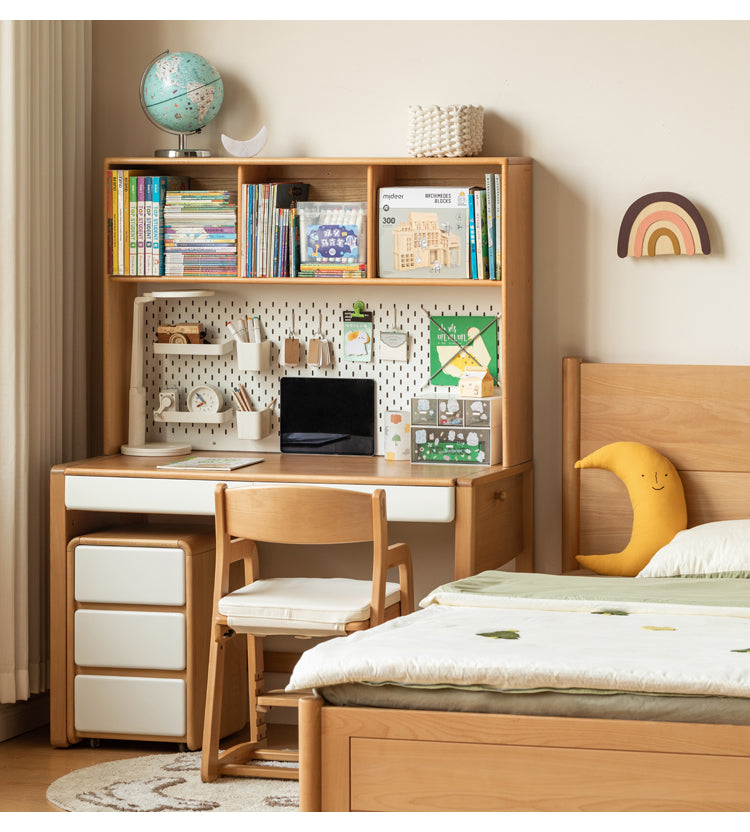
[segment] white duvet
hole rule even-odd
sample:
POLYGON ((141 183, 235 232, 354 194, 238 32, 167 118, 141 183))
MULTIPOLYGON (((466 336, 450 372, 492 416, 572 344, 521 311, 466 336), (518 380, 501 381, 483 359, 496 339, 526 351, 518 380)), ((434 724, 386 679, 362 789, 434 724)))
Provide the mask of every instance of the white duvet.
POLYGON ((541 598, 532 597, 536 575, 505 578, 506 573, 484 573, 490 577, 478 593, 466 590, 464 581, 438 589, 422 602, 424 609, 369 630, 323 643, 304 653, 294 670, 287 689, 316 688, 350 682, 420 686, 455 686, 518 692, 542 690, 639 692, 656 694, 715 695, 750 698, 750 581, 731 584, 728 598, 717 581, 676 580, 673 603, 662 601, 664 582, 657 582, 659 591, 642 600, 633 600, 632 579, 613 579, 628 582, 627 592, 618 592, 598 579, 583 593, 583 584, 562 584, 565 591, 558 591, 553 576, 540 576, 541 598))

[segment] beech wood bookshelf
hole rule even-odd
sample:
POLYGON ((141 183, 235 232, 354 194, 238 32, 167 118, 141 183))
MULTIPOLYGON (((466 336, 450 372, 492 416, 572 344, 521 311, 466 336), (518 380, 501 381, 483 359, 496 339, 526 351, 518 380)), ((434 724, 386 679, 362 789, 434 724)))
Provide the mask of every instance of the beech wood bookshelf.
POLYGON ((162 288, 190 288, 191 284, 237 284, 251 288, 263 285, 290 284, 310 293, 320 285, 356 286, 366 295, 368 287, 392 287, 395 303, 400 287, 438 287, 476 297, 475 293, 499 293, 501 309, 499 332, 499 366, 503 400, 503 467, 530 462, 532 457, 532 160, 525 157, 395 158, 174 158, 135 157, 105 159, 103 183, 106 188, 107 171, 138 169, 166 175, 187 175, 194 189, 228 189, 240 194, 242 184, 303 181, 310 184, 309 201, 365 202, 367 206, 367 267, 364 278, 239 277, 235 274, 209 278, 111 275, 108 267, 106 210, 104 218, 103 292, 104 376, 103 382, 104 454, 116 453, 127 438, 127 394, 129 383, 133 301, 139 292, 162 288), (484 186, 486 172, 501 175, 501 280, 484 280, 425 278, 380 278, 378 250, 378 189, 397 186, 484 186))

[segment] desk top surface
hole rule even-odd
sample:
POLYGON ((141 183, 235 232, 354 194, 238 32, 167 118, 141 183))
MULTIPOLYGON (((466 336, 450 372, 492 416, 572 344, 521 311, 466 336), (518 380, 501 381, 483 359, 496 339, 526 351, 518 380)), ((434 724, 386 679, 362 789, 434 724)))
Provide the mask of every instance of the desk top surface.
POLYGON ((469 485, 474 481, 507 470, 500 466, 484 466, 425 464, 413 464, 407 461, 387 460, 383 457, 343 456, 267 453, 222 453, 207 451, 193 451, 193 456, 240 457, 262 457, 264 462, 231 471, 163 469, 156 467, 184 457, 141 457, 118 455, 104 456, 57 465, 51 470, 70 476, 147 477, 151 478, 219 480, 224 481, 337 483, 421 486, 442 486, 469 485))

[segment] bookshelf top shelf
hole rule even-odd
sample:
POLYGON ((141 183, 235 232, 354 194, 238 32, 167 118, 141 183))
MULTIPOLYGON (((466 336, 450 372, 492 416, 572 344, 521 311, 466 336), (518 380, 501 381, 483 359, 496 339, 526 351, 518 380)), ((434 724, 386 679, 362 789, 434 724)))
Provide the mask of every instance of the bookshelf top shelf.
POLYGON ((217 157, 200 158, 142 157, 111 157, 104 160, 105 167, 164 166, 189 166, 200 167, 222 165, 233 167, 240 165, 284 165, 326 166, 335 165, 366 166, 433 166, 450 165, 451 167, 493 165, 522 165, 531 163, 530 157, 492 157, 486 156, 464 157, 434 157, 351 158, 345 157, 315 158, 299 157, 295 158, 237 157, 217 157))

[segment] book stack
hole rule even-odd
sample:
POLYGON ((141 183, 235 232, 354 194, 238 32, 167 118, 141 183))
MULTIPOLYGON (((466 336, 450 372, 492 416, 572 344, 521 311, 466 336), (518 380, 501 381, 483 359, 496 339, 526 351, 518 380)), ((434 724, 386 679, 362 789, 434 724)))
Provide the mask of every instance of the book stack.
POLYGON ((309 184, 297 182, 293 183, 271 183, 245 184, 241 186, 240 209, 243 256, 240 260, 240 277, 296 277, 299 260, 299 232, 296 204, 308 198, 309 184))
POLYGON ((164 259, 166 276, 235 276, 237 269, 237 208, 233 193, 226 190, 207 191, 199 190, 167 191, 164 209, 164 259))
POLYGON ((379 276, 391 278, 445 278, 497 280, 501 278, 501 186, 499 174, 486 173, 485 187, 465 186, 392 187, 379 190, 379 276))
POLYGON ((163 208, 166 191, 187 189, 189 180, 184 176, 153 175, 147 170, 128 170, 107 170, 106 194, 107 200, 107 255, 109 274, 147 276, 164 274, 163 253, 163 208))

